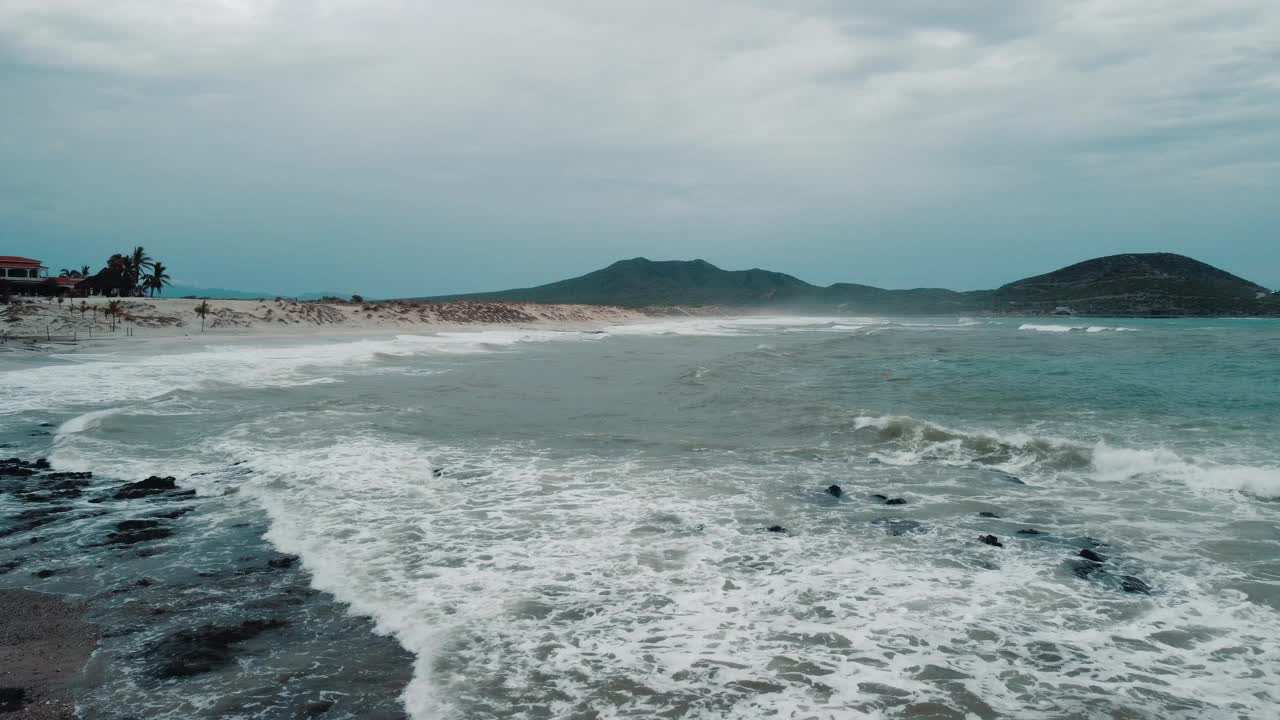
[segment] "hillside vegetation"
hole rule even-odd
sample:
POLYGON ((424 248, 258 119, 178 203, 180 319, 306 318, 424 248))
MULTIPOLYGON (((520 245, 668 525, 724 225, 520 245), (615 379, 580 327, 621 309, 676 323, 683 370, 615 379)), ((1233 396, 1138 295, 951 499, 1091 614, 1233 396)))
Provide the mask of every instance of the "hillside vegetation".
POLYGON ((1042 275, 1012 282, 995 290, 963 292, 934 288, 891 290, 846 282, 820 287, 786 274, 759 269, 726 271, 706 261, 656 261, 640 258, 620 261, 586 275, 535 287, 428 299, 611 305, 630 307, 677 305, 692 306, 727 306, 798 311, 897 314, 1016 313, 1046 313, 1064 306, 1079 314, 1135 316, 1280 315, 1280 299, 1261 286, 1194 259, 1171 253, 1117 255, 1089 260, 1042 275))

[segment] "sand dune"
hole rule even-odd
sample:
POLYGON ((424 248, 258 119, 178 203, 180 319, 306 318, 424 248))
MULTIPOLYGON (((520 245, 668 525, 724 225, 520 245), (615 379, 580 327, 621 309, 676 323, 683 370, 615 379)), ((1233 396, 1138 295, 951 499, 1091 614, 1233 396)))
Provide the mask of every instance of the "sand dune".
POLYGON ((579 328, 642 321, 657 316, 722 314, 719 308, 627 308, 604 306, 455 301, 444 303, 410 302, 334 303, 285 300, 208 300, 209 310, 203 322, 196 311, 202 300, 163 298, 123 298, 120 316, 113 320, 106 314, 107 298, 72 299, 60 304, 44 299, 22 300, 0 307, 0 335, 10 346, 24 342, 106 340, 125 338, 170 337, 199 334, 214 335, 250 335, 396 331, 408 328, 438 327, 442 329, 481 324, 554 324, 579 328))

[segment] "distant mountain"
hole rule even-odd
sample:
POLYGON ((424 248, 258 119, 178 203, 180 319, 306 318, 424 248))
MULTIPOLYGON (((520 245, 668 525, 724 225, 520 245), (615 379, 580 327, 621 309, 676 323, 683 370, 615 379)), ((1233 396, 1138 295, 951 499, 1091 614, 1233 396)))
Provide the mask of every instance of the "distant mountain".
POLYGON ((811 300, 815 287, 789 275, 761 270, 725 271, 704 260, 682 261, 651 261, 643 258, 621 261, 582 276, 537 287, 450 297, 454 299, 504 300, 522 302, 593 304, 636 306, 665 305, 752 305, 760 303, 811 300))
POLYGON ((1057 306, 1068 306, 1077 312, 1090 314, 1161 315, 1185 315, 1245 313, 1256 310, 1260 300, 1271 300, 1268 289, 1212 266, 1185 256, 1168 253, 1114 255, 1085 261, 1045 274, 1007 284, 993 293, 995 302, 1036 309, 1052 309, 1057 306))
POLYGON ((1112 315, 1280 315, 1280 300, 1261 286, 1185 256, 1159 253, 1118 255, 1086 261, 1047 274, 1017 281, 995 290, 963 292, 933 288, 890 290, 842 282, 822 288, 786 274, 758 269, 726 271, 706 261, 653 261, 642 258, 621 261, 585 275, 536 287, 484 293, 425 298, 429 300, 471 300, 633 306, 695 305, 700 306, 767 307, 780 310, 894 314, 1013 313, 1053 312, 1062 306, 1081 314, 1112 315))
POLYGON ((175 284, 165 288, 161 297, 195 297, 215 299, 254 299, 275 297, 275 294, 233 290, 218 288, 205 288, 175 284))

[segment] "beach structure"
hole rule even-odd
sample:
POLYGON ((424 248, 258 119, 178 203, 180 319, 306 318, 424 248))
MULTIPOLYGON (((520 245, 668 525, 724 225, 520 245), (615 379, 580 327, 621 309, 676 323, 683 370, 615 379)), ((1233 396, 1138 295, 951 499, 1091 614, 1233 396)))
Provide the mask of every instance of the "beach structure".
POLYGON ((75 294, 83 281, 82 277, 50 277, 47 268, 40 260, 18 256, 0 256, 0 281, 9 292, 20 294, 52 295, 59 294, 75 294))
POLYGON ((29 284, 33 285, 41 283, 48 279, 48 268, 38 260, 16 256, 0 256, 0 277, 12 283, 19 284, 29 284))

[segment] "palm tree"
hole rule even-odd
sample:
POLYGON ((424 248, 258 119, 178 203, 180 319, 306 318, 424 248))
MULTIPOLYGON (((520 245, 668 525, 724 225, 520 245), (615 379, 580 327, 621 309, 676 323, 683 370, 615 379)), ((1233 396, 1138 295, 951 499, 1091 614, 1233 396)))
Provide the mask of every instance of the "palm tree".
POLYGON ((82 278, 87 278, 91 275, 91 270, 89 265, 82 265, 79 271, 82 278))
POLYGON ((66 278, 82 278, 86 276, 78 270, 71 270, 63 268, 60 273, 59 277, 66 278))
POLYGON ((162 292, 165 285, 171 285, 171 278, 166 272, 167 268, 160 262, 155 262, 152 267, 152 272, 144 278, 143 286, 151 292, 151 298, 155 296, 156 292, 162 292))
POLYGON ((115 331, 116 320, 117 316, 121 315, 123 311, 123 302, 119 300, 112 300, 107 303, 105 311, 107 315, 111 316, 112 320, 112 331, 115 331))
POLYGON ((126 292, 129 285, 130 277, 129 259, 118 253, 113 255, 108 259, 106 268, 107 274, 103 289, 104 295, 108 288, 114 291, 119 295, 126 292))
POLYGON ((205 326, 205 319, 211 310, 210 306, 208 304, 207 300, 202 300, 201 304, 195 307, 194 312, 202 319, 201 331, 204 332, 205 326))
POLYGON ((153 259, 148 255, 142 246, 136 246, 126 259, 131 281, 135 292, 142 295, 142 279, 143 271, 153 267, 153 259))

